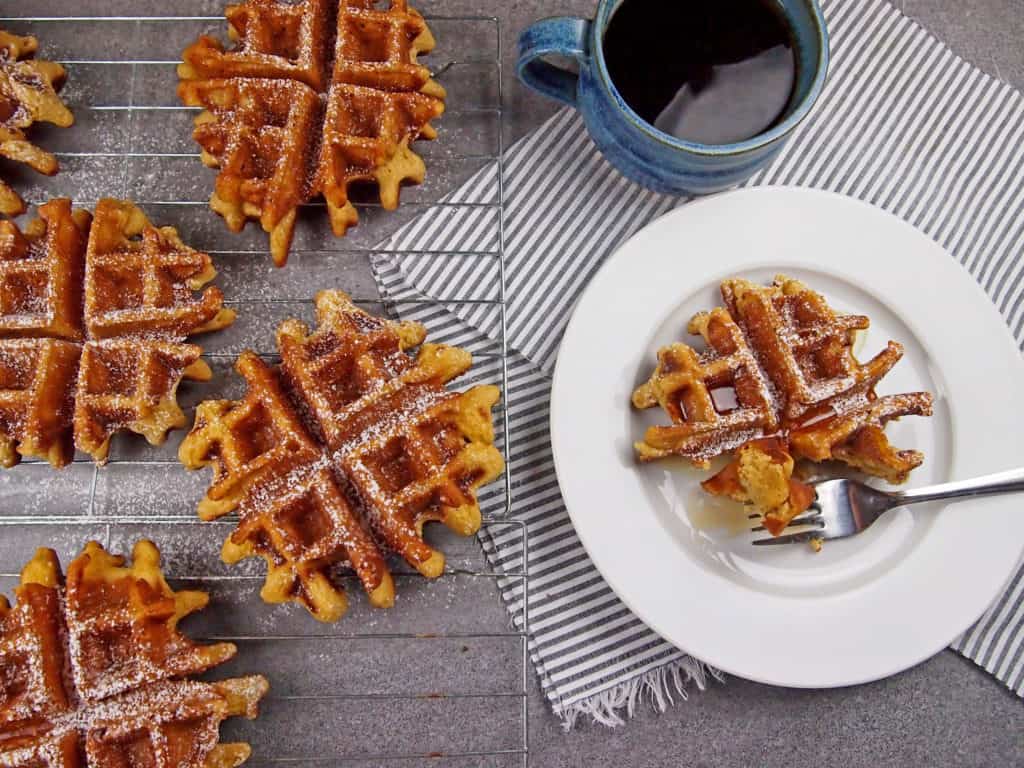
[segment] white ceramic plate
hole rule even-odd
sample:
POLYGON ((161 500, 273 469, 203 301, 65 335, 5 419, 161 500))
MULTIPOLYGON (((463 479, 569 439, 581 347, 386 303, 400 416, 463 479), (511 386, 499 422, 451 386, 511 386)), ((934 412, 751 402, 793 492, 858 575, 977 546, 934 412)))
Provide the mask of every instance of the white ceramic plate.
POLYGON ((863 341, 862 360, 894 338, 906 347, 905 357, 880 385, 879 394, 927 389, 937 397, 933 418, 907 417, 886 430, 895 446, 923 449, 927 458, 908 483, 917 486, 1024 466, 1024 414, 1018 405, 1024 388, 1024 363, 1000 315, 972 277, 935 243, 900 220, 863 203, 828 193, 790 188, 763 188, 732 192, 699 201, 667 214, 628 240, 594 277, 574 312, 563 341, 554 378, 551 422, 555 461, 566 504, 583 544, 609 584, 632 610, 671 643, 721 669, 759 682, 798 687, 833 687, 879 679, 912 666, 939 651, 976 620, 1004 586, 1024 547, 1024 499, 1008 496, 891 512, 860 537, 828 542, 818 555, 805 546, 755 548, 737 506, 717 503, 700 492, 699 481, 708 474, 671 460, 638 467, 631 447, 648 425, 666 417, 657 409, 636 413, 629 402, 632 389, 650 375, 659 346, 685 337, 686 321, 697 311, 719 305, 719 280, 734 275, 767 281, 778 271, 806 281, 839 309, 867 314, 873 322, 863 341))

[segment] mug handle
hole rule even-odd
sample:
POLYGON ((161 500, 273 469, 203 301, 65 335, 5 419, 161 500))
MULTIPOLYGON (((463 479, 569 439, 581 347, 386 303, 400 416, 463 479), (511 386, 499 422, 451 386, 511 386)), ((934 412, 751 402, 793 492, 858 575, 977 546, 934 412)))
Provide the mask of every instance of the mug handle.
POLYGON ((553 17, 538 21, 526 28, 519 37, 518 46, 517 74, 524 84, 540 93, 575 107, 578 75, 574 73, 545 61, 539 57, 549 54, 558 54, 575 58, 582 65, 589 56, 588 43, 591 20, 574 17, 553 17))

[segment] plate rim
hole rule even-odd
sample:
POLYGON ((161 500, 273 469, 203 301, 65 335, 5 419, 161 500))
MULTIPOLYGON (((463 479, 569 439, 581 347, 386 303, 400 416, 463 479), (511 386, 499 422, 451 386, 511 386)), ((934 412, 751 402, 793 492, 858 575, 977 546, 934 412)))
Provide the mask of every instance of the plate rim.
MULTIPOLYGON (((565 475, 563 451, 559 448, 559 420, 562 410, 558 394, 566 376, 562 352, 566 340, 572 340, 580 320, 580 309, 606 273, 611 272, 634 241, 644 237, 649 230, 663 220, 679 216, 692 216, 694 211, 710 205, 721 205, 723 200, 754 196, 779 195, 803 196, 827 199, 829 205, 847 205, 871 210, 868 215, 887 218, 954 262, 951 266, 965 279, 956 278, 963 286, 964 291, 970 291, 992 311, 987 314, 996 319, 1001 330, 999 342, 1005 344, 1015 363, 1017 378, 1024 382, 1024 359, 1012 334, 990 298, 967 270, 943 247, 908 222, 891 213, 864 201, 834 192, 810 188, 768 185, 732 190, 698 199, 672 209, 650 221, 617 246, 591 278, 573 309, 564 331, 552 378, 549 424, 551 433, 552 459, 564 503, 574 529, 590 560, 617 598, 650 629, 681 651, 700 659, 723 671, 752 681, 775 686, 797 688, 826 688, 850 686, 887 678, 921 663, 947 647, 983 615, 1012 579, 1024 553, 1024 537, 1018 544, 1015 564, 1011 565, 1001 579, 999 590, 993 593, 973 616, 950 637, 930 644, 927 652, 915 654, 914 659, 902 659, 870 673, 825 680, 789 680, 747 669, 737 669, 730 662, 722 663, 703 651, 695 653, 666 632, 662 622, 638 609, 631 595, 623 590, 611 567, 594 556, 594 545, 586 526, 579 523, 580 510, 574 511, 562 480, 565 475)), ((958 461, 952 460, 954 472, 958 461)), ((951 446, 953 456, 959 453, 951 446)))

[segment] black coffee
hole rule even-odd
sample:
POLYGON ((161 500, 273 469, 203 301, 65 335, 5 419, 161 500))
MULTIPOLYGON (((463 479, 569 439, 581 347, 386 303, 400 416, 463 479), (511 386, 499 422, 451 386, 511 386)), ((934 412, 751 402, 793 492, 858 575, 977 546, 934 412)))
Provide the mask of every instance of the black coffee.
POLYGON ((603 49, 612 82, 628 105, 647 122, 676 137, 704 144, 734 143, 758 135, 780 121, 794 89, 796 62, 793 34, 776 0, 625 0, 614 13, 604 34, 603 49))

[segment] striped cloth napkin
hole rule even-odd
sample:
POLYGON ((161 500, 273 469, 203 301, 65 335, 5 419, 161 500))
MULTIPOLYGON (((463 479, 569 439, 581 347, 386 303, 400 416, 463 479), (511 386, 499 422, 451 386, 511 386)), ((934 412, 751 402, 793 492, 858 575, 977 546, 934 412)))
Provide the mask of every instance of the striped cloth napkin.
MULTIPOLYGON (((655 217, 687 201, 654 194, 624 179, 600 157, 574 111, 563 110, 508 151, 505 158, 504 213, 509 388, 505 397, 513 439, 509 459, 515 491, 512 515, 526 524, 529 559, 528 596, 519 577, 498 582, 514 622, 521 626, 523 600, 529 600, 529 651, 547 698, 568 727, 582 714, 609 725, 620 724, 641 699, 650 698, 659 709, 685 694, 688 683, 703 688, 711 670, 655 635, 617 599, 586 556, 565 511, 552 464, 548 425, 550 378, 565 324, 588 279, 621 242, 655 217)), ((832 39, 832 70, 820 102, 774 162, 746 185, 798 185, 830 190, 868 201, 912 223, 946 248, 983 285, 1019 341, 1024 341, 1024 109, 1020 93, 968 64, 883 0, 824 0, 823 5, 832 39)), ((404 316, 426 323, 435 339, 493 352, 501 334, 501 313, 493 304, 457 302, 457 298, 501 299, 497 258, 471 255, 498 251, 496 209, 480 205, 446 206, 430 210, 394 236, 372 262, 382 295, 394 300, 420 299, 404 316), (465 257, 437 258, 439 250, 465 257)), ((1024 697, 1024 571, 1022 567, 988 613, 952 646, 1024 697)), ((510 573, 522 567, 522 531, 501 528, 481 534, 484 550, 493 567, 510 573)), ((499 196, 497 164, 484 169, 446 199, 450 203, 493 203, 499 196)), ((497 378, 501 364, 492 357, 479 367, 481 376, 497 378)), ((493 494, 484 500, 489 512, 500 514, 505 500, 493 494)))

